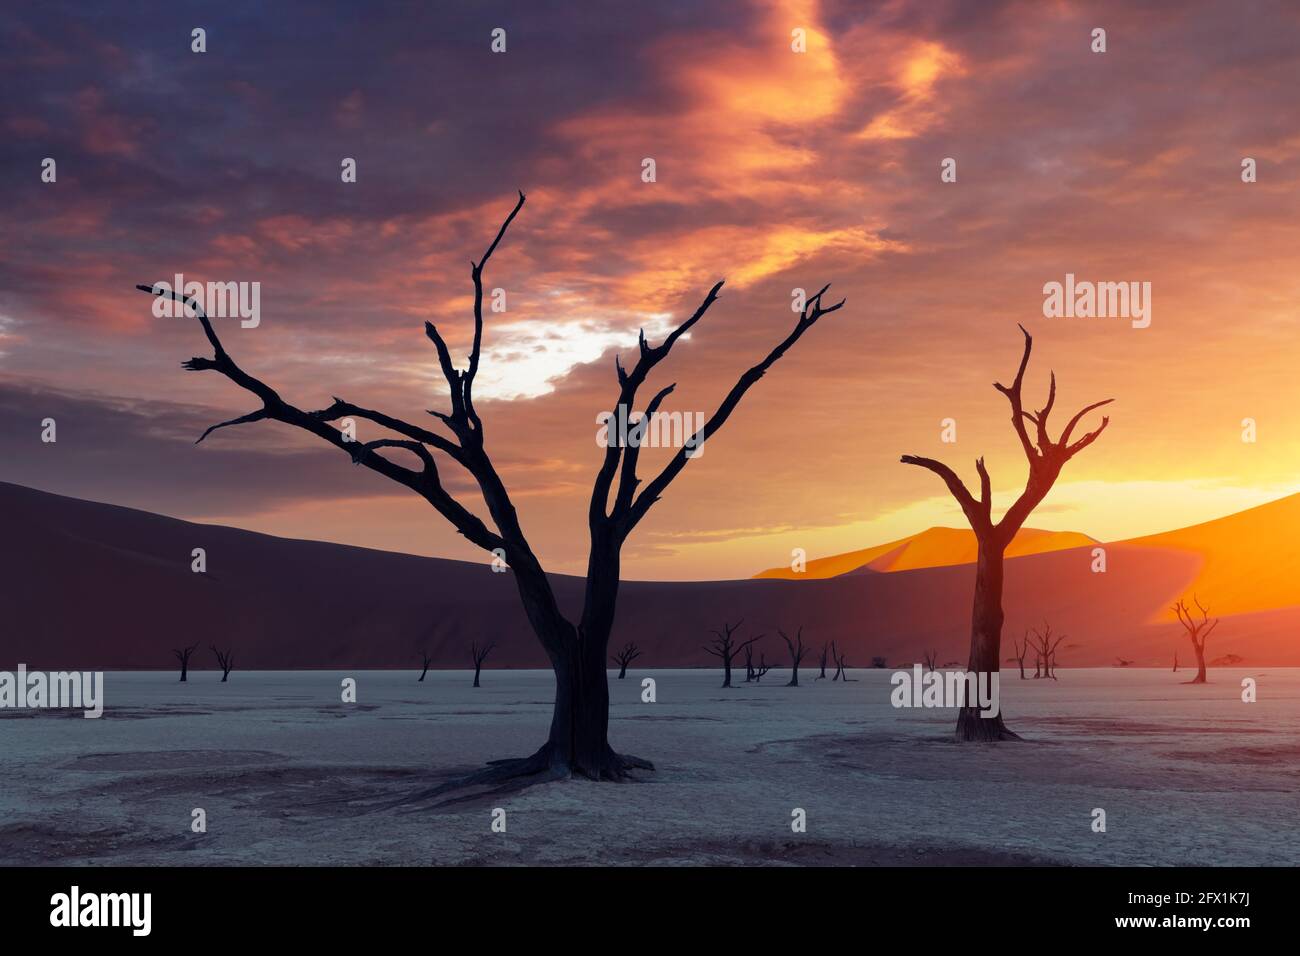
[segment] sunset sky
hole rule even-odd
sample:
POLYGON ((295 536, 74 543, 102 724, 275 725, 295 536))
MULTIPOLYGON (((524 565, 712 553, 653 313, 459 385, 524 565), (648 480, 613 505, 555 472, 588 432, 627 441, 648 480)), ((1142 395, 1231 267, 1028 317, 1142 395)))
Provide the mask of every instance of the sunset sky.
MULTIPOLYGON (((1036 338, 1025 403, 1041 406, 1051 368, 1060 384, 1053 433, 1083 404, 1114 397, 1107 433, 1071 463, 1029 525, 1114 540, 1204 521, 1300 490, 1300 268, 1300 7, 1293 3, 812 2, 476 3, 225 3, 214 13, 171 2, 105 5, 68 14, 57 1, 0 16, 0 480, 201 521, 428 555, 484 559, 421 500, 282 425, 242 425, 193 444, 206 425, 253 410, 257 402, 220 376, 179 368, 208 347, 193 320, 156 317, 134 285, 172 278, 261 282, 261 326, 217 320, 228 351, 300 408, 324 408, 332 395, 431 426, 448 393, 421 323, 435 321, 463 364, 472 328, 470 269, 523 189, 529 201, 487 271, 486 286, 506 289, 508 312, 489 315, 477 403, 491 451, 547 568, 572 573, 586 566, 586 507, 599 457, 595 419, 617 396, 614 355, 634 361, 638 328, 657 341, 725 277, 721 299, 651 379, 650 390, 676 381, 670 409, 711 413, 734 380, 792 328, 791 289, 829 283, 848 304, 818 325, 763 379, 627 542, 624 576, 671 579, 747 577, 803 548, 814 558, 965 521, 933 474, 897 462, 902 453, 942 457, 974 483, 974 458, 985 455, 1000 508, 1022 487, 1026 469, 996 382, 1014 377, 1022 322, 1036 338), (1151 327, 1115 318, 1043 318, 1043 285, 1069 273, 1082 280, 1151 282, 1151 327), (207 53, 190 53, 191 28, 207 29, 207 53), (357 159, 358 182, 340 182, 342 158, 357 159), (44 417, 58 421, 58 443, 39 441, 44 417), (57 159, 57 183, 40 182, 43 158, 57 159), (957 420, 957 443, 940 442, 942 419, 957 420), (791 52, 791 30, 807 30, 807 53, 791 52), (1258 182, 1242 183, 1242 158, 1256 159, 1258 182), (957 183, 940 182, 944 158, 957 160, 957 183), (1107 52, 1090 51, 1093 28, 1106 29, 1107 52), (1257 420, 1258 441, 1242 442, 1242 419, 1257 420), (507 52, 490 52, 495 27, 507 31, 507 52), (656 160, 657 182, 641 182, 645 157, 656 160)), ((450 461, 445 482, 482 508, 450 461)), ((653 475, 667 453, 647 451, 641 474, 653 475)))

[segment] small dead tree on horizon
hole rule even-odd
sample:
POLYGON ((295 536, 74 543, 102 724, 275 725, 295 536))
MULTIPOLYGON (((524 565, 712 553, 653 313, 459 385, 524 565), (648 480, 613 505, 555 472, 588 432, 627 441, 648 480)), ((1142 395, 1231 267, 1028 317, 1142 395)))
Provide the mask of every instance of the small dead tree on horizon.
MULTIPOLYGON (((978 547, 968 670, 978 674, 1000 672, 1000 644, 1004 615, 1002 605, 1005 551, 1036 506, 1047 496, 1065 464, 1097 439, 1107 426, 1110 418, 1104 416, 1100 426, 1071 444, 1074 429, 1087 414, 1114 401, 1109 399, 1087 405, 1070 419, 1056 442, 1050 439, 1046 426, 1056 398, 1056 383, 1053 371, 1046 405, 1035 413, 1024 409, 1022 396, 1023 380, 1032 350, 1032 336, 1021 326, 1025 342, 1022 358, 1012 386, 993 385, 1010 403, 1012 423, 1028 462, 1029 474, 1024 490, 998 523, 993 521, 991 480, 982 457, 975 461, 980 481, 980 496, 977 500, 961 479, 949 466, 933 459, 905 454, 900 462, 925 468, 939 476, 960 506, 975 533, 978 547), (1025 422, 1036 427, 1036 440, 1031 438, 1025 422)), ((955 737, 964 741, 988 741, 1020 739, 1006 727, 1002 714, 992 718, 983 716, 978 706, 968 701, 959 711, 955 737)))
POLYGON ((1021 680, 1026 680, 1024 662, 1029 646, 1028 636, 1029 632, 1026 628, 1023 640, 1017 641, 1013 644, 1014 653, 1012 657, 1007 658, 1007 662, 1017 661, 1019 667, 1019 676, 1021 680))
POLYGON ((857 679, 848 677, 848 671, 849 665, 847 659, 847 650, 842 654, 838 652, 837 646, 833 640, 832 645, 832 653, 835 657, 837 669, 835 679, 839 679, 845 682, 856 682, 857 679))
POLYGON ((829 657, 830 646, 830 642, 824 642, 819 657, 820 672, 816 680, 826 679, 826 669, 829 657))
MULTIPOLYGON (((480 365, 484 327, 485 268, 525 203, 523 191, 481 258, 469 268, 473 289, 473 331, 466 368, 456 368, 446 338, 431 321, 424 324, 448 389, 449 410, 427 410, 446 432, 439 432, 337 398, 326 408, 307 411, 289 402, 274 388, 241 367, 227 351, 198 300, 159 284, 139 285, 140 291, 182 302, 182 314, 196 318, 212 350, 212 357, 196 356, 182 364, 190 371, 215 371, 259 400, 260 405, 246 414, 208 427, 199 441, 216 430, 257 422, 277 421, 309 433, 340 450, 349 460, 415 492, 471 543, 489 554, 504 555, 529 623, 555 674, 555 697, 547 739, 531 756, 495 761, 480 771, 410 795, 403 803, 440 798, 451 790, 513 781, 516 786, 578 775, 597 780, 624 780, 636 769, 654 770, 650 761, 614 751, 609 742, 608 646, 616 614, 622 550, 627 539, 707 441, 725 425, 748 392, 822 318, 843 308, 844 300, 825 305, 828 283, 805 299, 793 328, 740 376, 701 427, 682 443, 654 477, 645 482, 637 473, 640 445, 621 438, 613 428, 594 480, 588 511, 589 550, 583 604, 576 621, 563 613, 551 579, 527 538, 515 503, 487 449, 485 429, 475 404, 474 388, 480 365), (434 453, 456 465, 453 488, 460 487, 463 469, 486 507, 488 522, 478 516, 450 491, 434 453), (345 418, 365 420, 383 430, 384 437, 360 442, 333 424, 345 418), (409 466, 388 455, 400 452, 415 458, 409 466)), ((628 370, 615 358, 618 391, 607 412, 631 416, 642 385, 718 299, 724 282, 718 281, 695 310, 656 346, 641 331, 635 364, 628 370)), ((642 418, 651 420, 676 386, 669 383, 645 402, 642 418)))
POLYGON ((425 680, 427 673, 432 661, 432 657, 427 649, 421 649, 420 653, 422 660, 422 670, 417 682, 422 682, 425 680))
POLYGON ((1173 664, 1173 672, 1177 673, 1179 664, 1178 650, 1175 648, 1173 664))
POLYGON ((743 645, 745 656, 745 663, 746 673, 745 682, 747 683, 755 681, 755 669, 753 661, 754 643, 757 639, 752 640, 743 645))
POLYGON ((831 653, 836 665, 836 669, 832 678, 832 682, 837 681, 842 679, 846 679, 843 670, 842 659, 838 651, 836 642, 832 639, 831 646, 831 653))
POLYGON ((927 651, 923 652, 923 665, 926 670, 933 671, 937 669, 938 654, 937 649, 933 651, 927 651))
POLYGON ((794 641, 778 627, 778 633, 786 643, 792 662, 792 677, 786 686, 799 686, 798 677, 798 669, 803 658, 812 649, 804 645, 802 638, 802 624, 797 631, 794 641))
MULTIPOLYGON (((1032 641, 1042 665, 1042 678, 1057 679, 1053 667, 1053 660, 1057 649, 1067 635, 1062 634, 1053 639, 1050 623, 1044 622, 1044 628, 1042 633, 1035 628, 1030 630, 1034 636, 1032 641)), ((1040 676, 1036 673, 1036 677, 1040 676)))
POLYGON ((1202 617, 1201 621, 1196 622, 1184 599, 1180 599, 1172 608, 1187 634, 1194 649, 1197 666, 1197 675, 1193 680, 1183 683, 1196 684, 1207 683, 1207 674, 1205 656, 1205 642, 1219 622, 1218 617, 1211 622, 1208 616, 1208 607, 1201 604, 1195 594, 1193 600, 1202 617))
POLYGON ((760 658, 759 662, 754 669, 754 682, 761 682, 762 677, 771 669, 769 665, 766 665, 764 654, 760 652, 760 658))
POLYGON ((187 673, 190 657, 199 645, 197 642, 191 646, 172 650, 172 652, 180 663, 181 670, 179 682, 187 682, 187 673))
POLYGON ((222 677, 220 682, 227 682, 229 673, 233 667, 233 650, 229 649, 224 652, 220 651, 213 643, 210 647, 217 659, 222 672, 222 677))
POLYGON ((489 644, 480 649, 475 642, 471 644, 471 652, 474 664, 474 678, 472 686, 476 688, 480 687, 480 674, 483 662, 495 645, 489 644))
POLYGON ((611 657, 611 661, 619 665, 620 669, 617 675, 618 679, 625 679, 627 667, 634 660, 642 654, 634 642, 628 642, 621 651, 611 657))
MULTIPOLYGON (((749 660, 753 643, 762 637, 762 634, 741 643, 736 643, 732 637, 743 623, 743 617, 735 625, 723 624, 723 631, 711 630, 716 636, 712 644, 703 646, 705 652, 719 658, 722 662, 724 670, 723 688, 732 687, 731 678, 732 662, 736 654, 743 650, 746 654, 747 672, 752 673, 752 668, 749 660)), ((752 678, 747 676, 747 682, 752 678)))

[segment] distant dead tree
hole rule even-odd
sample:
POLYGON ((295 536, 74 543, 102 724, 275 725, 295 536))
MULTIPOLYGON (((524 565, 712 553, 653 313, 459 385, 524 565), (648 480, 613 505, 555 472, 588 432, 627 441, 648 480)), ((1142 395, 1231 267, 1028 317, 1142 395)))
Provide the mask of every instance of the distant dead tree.
POLYGON ((417 682, 422 682, 424 681, 432 661, 432 657, 426 648, 420 651, 422 662, 422 671, 417 682))
POLYGON ((233 666, 233 651, 229 649, 223 652, 214 645, 209 646, 217 658, 222 671, 222 675, 221 682, 227 682, 229 674, 233 666))
POLYGON ((937 650, 923 652, 923 665, 925 669, 932 671, 936 670, 938 654, 937 650))
POLYGON ((488 644, 480 649, 475 642, 471 644, 471 653, 474 664, 474 674, 473 687, 477 688, 480 687, 480 675, 482 664, 494 646, 494 644, 488 644))
POLYGON ((840 657, 839 668, 843 674, 842 679, 845 682, 857 682, 857 679, 849 676, 850 665, 847 659, 847 651, 840 657))
POLYGON ((1173 664, 1173 672, 1177 673, 1179 663, 1178 652, 1176 648, 1175 650, 1173 664))
POLYGON ((847 652, 839 653, 835 642, 832 642, 832 652, 835 656, 836 664, 836 674, 834 679, 839 679, 845 682, 856 682, 857 679, 848 677, 848 671, 849 665, 847 661, 847 652))
MULTIPOLYGON (((1045 621, 1043 632, 1032 629, 1033 637, 1031 641, 1040 660, 1043 678, 1057 679, 1054 672, 1054 654, 1067 635, 1061 635, 1053 637, 1050 624, 1045 621)), ((1039 676, 1036 671, 1035 677, 1039 676)))
POLYGON ((705 652, 719 658, 722 662, 724 670, 724 680, 721 686, 725 688, 732 687, 731 678, 732 662, 736 654, 743 650, 746 654, 747 682, 752 681, 751 649, 754 642, 761 638, 762 634, 743 642, 737 642, 734 638, 735 633, 743 623, 743 617, 732 626, 724 622, 722 631, 713 630, 712 634, 717 635, 710 645, 704 645, 705 652))
MULTIPOLYGON (((137 286, 144 292, 182 302, 181 313, 196 318, 212 350, 211 357, 195 357, 182 364, 189 371, 216 371, 260 401, 251 412, 210 427, 199 440, 218 429, 270 420, 293 426, 339 449, 349 460, 411 490, 430 505, 470 543, 506 560, 526 616, 555 673, 555 700, 547 740, 529 757, 498 761, 473 774, 403 798, 408 802, 438 798, 451 790, 523 779, 523 784, 579 775, 598 780, 620 780, 636 769, 654 769, 647 760, 617 753, 609 744, 608 646, 615 619, 623 544, 702 447, 723 428, 750 389, 823 317, 840 310, 845 301, 825 305, 826 284, 805 299, 792 329, 738 378, 702 426, 681 443, 654 477, 645 482, 637 473, 641 443, 610 428, 588 507, 589 550, 582 613, 575 621, 564 615, 551 581, 527 538, 515 504, 491 456, 473 394, 481 358, 484 327, 484 269, 527 199, 522 192, 481 258, 469 269, 473 287, 473 331, 466 368, 456 368, 446 338, 431 321, 424 324, 449 391, 449 410, 429 410, 441 432, 335 398, 327 408, 307 411, 287 401, 277 390, 242 368, 228 353, 198 300, 160 284, 137 286), (462 503, 449 488, 459 488, 463 469, 486 506, 487 521, 462 503), (346 418, 367 421, 382 430, 383 437, 361 442, 332 424, 346 418), (454 478, 445 484, 436 454, 456 467, 454 478), (408 466, 393 459, 399 451, 415 459, 408 466)), ((641 332, 635 364, 628 370, 616 359, 617 394, 609 408, 610 417, 632 417, 640 389, 681 338, 689 335, 717 299, 724 283, 716 283, 693 313, 653 346, 641 332)), ((652 420, 675 387, 668 384, 646 401, 639 420, 652 420)))
POLYGON ((754 682, 756 673, 753 661, 753 649, 754 641, 752 640, 744 645, 746 674, 745 683, 754 682))
POLYGON ((826 679, 826 669, 829 657, 830 647, 830 642, 824 642, 822 649, 820 650, 819 659, 820 672, 816 680, 826 679))
POLYGON ((762 677, 770 670, 770 666, 766 665, 765 660, 765 655, 761 653, 759 662, 754 669, 754 682, 761 682, 762 677))
POLYGON ((874 656, 872 659, 872 668, 879 669, 883 669, 887 667, 887 659, 883 656, 874 656))
POLYGON ((1202 616, 1199 622, 1194 619, 1184 600, 1180 599, 1172 608, 1186 632, 1194 649, 1197 665, 1197 675, 1193 680, 1184 683, 1198 684, 1207 682, 1207 676, 1205 656, 1205 642, 1219 622, 1218 617, 1211 622, 1208 616, 1208 608, 1200 603, 1198 598, 1194 595, 1194 603, 1202 616))
POLYGON ((190 646, 172 650, 172 652, 179 662, 181 667, 180 682, 187 682, 187 673, 189 660, 192 653, 198 648, 198 643, 190 646))
MULTIPOLYGON (((1088 413, 1113 401, 1108 399, 1085 406, 1069 420, 1057 441, 1050 440, 1046 425, 1056 397, 1056 384, 1053 372, 1046 405, 1035 413, 1024 410, 1022 399, 1023 378, 1031 355, 1032 336, 1021 326, 1025 341, 1023 355, 1012 386, 994 385, 1010 403, 1012 423, 1028 462, 1029 474, 1025 489, 997 524, 992 519, 991 479, 982 458, 975 461, 980 481, 980 497, 976 499, 953 469, 937 460, 909 455, 902 456, 901 462, 926 468, 940 477, 959 504, 977 537, 978 549, 972 619, 972 631, 968 669, 976 674, 1000 671, 1000 643, 1004 616, 1002 606, 1005 550, 1033 510, 1049 492, 1067 461, 1096 440, 1110 421, 1104 416, 1100 426, 1071 444, 1070 439, 1077 425, 1088 413), (1036 441, 1030 438, 1026 421, 1036 428, 1036 441)), ((956 730, 957 739, 967 741, 1019 739, 1005 725, 1002 715, 983 717, 977 704, 969 701, 960 709, 956 730)))
POLYGON ((1114 666, 1125 667, 1130 665, 1134 662, 1132 660, 1124 659, 1117 656, 1116 659, 1116 665, 1114 666))
POLYGON ((792 677, 786 686, 799 686, 798 677, 798 669, 803 658, 812 649, 804 645, 802 638, 802 624, 798 629, 795 639, 791 638, 778 628, 778 633, 787 645, 792 661, 792 677))
POLYGON ((627 667, 634 660, 640 656, 640 651, 634 642, 628 642, 621 651, 611 657, 612 662, 619 664, 620 668, 618 676, 618 679, 625 679, 627 667))
POLYGON ((1024 660, 1029 647, 1028 630, 1026 630, 1023 641, 1016 641, 1013 646, 1014 650, 1014 656, 1007 658, 1007 662, 1016 661, 1019 666, 1019 675, 1021 680, 1026 680, 1024 660))

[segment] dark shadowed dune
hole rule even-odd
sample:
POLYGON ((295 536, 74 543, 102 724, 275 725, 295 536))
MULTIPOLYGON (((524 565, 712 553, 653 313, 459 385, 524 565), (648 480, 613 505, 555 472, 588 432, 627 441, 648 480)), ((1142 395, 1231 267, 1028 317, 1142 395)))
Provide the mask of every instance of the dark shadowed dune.
MULTIPOLYGON (((528 630, 510 573, 493 573, 491 565, 412 556, 318 542, 283 539, 225 527, 203 525, 0 483, 4 533, 0 548, 0 667, 107 669, 172 667, 171 647, 200 642, 194 667, 212 667, 209 642, 235 648, 236 674, 240 669, 417 666, 419 646, 428 645, 436 667, 469 667, 470 641, 496 641, 488 667, 545 667, 545 657, 528 630), (208 572, 191 572, 191 550, 206 548, 208 572)), ((941 660, 965 660, 973 570, 967 565, 806 581, 753 580, 689 583, 625 582, 613 644, 634 639, 645 651, 637 666, 710 666, 701 648, 710 629, 743 616, 746 634, 768 633, 762 646, 770 663, 785 659, 776 629, 803 626, 812 645, 835 638, 857 668, 881 654, 893 665, 919 660, 924 649, 938 649, 941 660)), ((1191 554, 1119 543, 1108 547, 1108 573, 1092 574, 1088 547, 1015 558, 1007 563, 1007 639, 1046 618, 1069 635, 1059 654, 1061 666, 1107 666, 1120 654, 1138 665, 1170 663, 1175 646, 1189 659, 1179 628, 1159 615, 1196 575, 1200 559, 1191 554)), ((1300 609, 1226 617, 1216 632, 1212 655, 1238 654, 1247 666, 1300 664, 1295 635, 1300 609)), ((560 602, 575 615, 583 594, 581 579, 555 576, 560 602)))

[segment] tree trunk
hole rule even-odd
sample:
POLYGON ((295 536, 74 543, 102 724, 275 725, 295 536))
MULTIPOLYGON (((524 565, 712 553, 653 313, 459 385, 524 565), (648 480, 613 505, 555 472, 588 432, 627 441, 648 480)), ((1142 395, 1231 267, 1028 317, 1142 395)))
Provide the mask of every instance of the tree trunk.
POLYGON ((620 662, 621 664, 620 670, 618 675, 618 679, 625 679, 627 663, 625 662, 620 662))
POLYGON ((1207 672, 1204 651, 1204 647, 1197 644, 1193 641, 1197 665, 1197 674, 1195 678, 1187 683, 1196 684, 1207 683, 1207 672))
POLYGON ((187 682, 187 662, 183 662, 181 667, 180 682, 187 682))
POLYGON ((223 671, 223 676, 221 682, 227 682, 228 678, 228 671, 224 672, 223 671))
POLYGON ((799 686, 798 675, 798 663, 794 663, 792 670, 792 678, 786 686, 799 686))
MULTIPOLYGON (((1000 672, 1000 641, 1004 617, 1001 603, 1003 586, 1004 549, 998 542, 980 540, 972 618, 972 632, 968 670, 978 675, 987 673, 991 676, 1000 672)), ((960 710, 956 728, 956 739, 966 741, 994 741, 1020 738, 1007 729, 1000 712, 996 717, 983 717, 979 706, 968 701, 960 710)))
POLYGON ((723 688, 731 688, 731 661, 729 657, 724 657, 724 681, 722 685, 723 688))
POLYGON ((474 688, 480 688, 480 677, 481 665, 476 663, 475 670, 473 685, 474 688))

